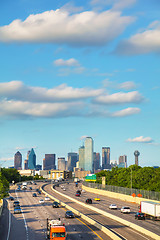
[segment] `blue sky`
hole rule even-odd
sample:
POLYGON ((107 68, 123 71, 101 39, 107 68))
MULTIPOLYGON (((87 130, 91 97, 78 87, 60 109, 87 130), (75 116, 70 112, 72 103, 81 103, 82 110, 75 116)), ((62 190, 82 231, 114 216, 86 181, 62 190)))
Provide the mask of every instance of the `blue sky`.
POLYGON ((27 158, 27 151, 33 147, 37 156, 37 163, 42 164, 45 153, 56 153, 56 157, 67 157, 67 153, 71 151, 78 152, 79 145, 83 144, 85 136, 91 136, 94 140, 94 150, 101 153, 101 149, 106 146, 111 148, 111 160, 118 160, 120 155, 128 155, 128 165, 134 164, 134 150, 140 151, 139 162, 141 166, 147 166, 160 165, 160 113, 159 109, 160 95, 160 0, 145 0, 145 5, 143 0, 93 0, 89 1, 39 0, 24 0, 6 1, 2 0, 0 4, 0 64, 1 68, 0 75, 0 158, 2 166, 12 166, 14 155, 18 149, 23 154, 23 160, 27 158))

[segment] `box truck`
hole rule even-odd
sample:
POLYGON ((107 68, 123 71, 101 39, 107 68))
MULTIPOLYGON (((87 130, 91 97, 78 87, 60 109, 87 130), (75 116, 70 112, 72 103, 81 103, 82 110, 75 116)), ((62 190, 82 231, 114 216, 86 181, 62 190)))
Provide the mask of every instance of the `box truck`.
POLYGON ((154 219, 160 219, 160 203, 158 203, 150 201, 141 201, 140 206, 140 212, 144 213, 147 216, 154 219))

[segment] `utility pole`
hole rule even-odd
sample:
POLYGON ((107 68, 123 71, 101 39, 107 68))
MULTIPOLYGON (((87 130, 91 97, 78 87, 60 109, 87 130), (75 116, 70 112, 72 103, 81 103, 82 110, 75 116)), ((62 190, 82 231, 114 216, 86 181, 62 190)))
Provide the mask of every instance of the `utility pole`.
POLYGON ((131 196, 132 194, 132 167, 131 169, 131 196))

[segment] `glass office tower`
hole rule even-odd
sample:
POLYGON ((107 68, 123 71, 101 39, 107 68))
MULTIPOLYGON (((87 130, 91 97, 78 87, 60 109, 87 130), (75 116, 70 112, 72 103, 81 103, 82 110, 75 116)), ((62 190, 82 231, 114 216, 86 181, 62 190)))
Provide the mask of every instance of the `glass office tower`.
POLYGON ((36 157, 33 147, 29 153, 28 158, 28 169, 36 169, 36 157))
POLYGON ((90 171, 93 172, 93 139, 90 137, 86 137, 85 142, 85 159, 84 168, 86 171, 90 171))

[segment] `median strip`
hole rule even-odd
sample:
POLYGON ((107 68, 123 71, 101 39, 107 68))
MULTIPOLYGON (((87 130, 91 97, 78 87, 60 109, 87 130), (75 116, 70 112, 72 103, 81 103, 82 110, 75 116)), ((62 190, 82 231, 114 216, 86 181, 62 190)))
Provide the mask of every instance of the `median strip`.
MULTIPOLYGON (((120 240, 121 238, 119 237, 107 228, 102 225, 98 223, 92 219, 85 215, 73 208, 66 204, 49 194, 45 191, 44 191, 41 186, 41 191, 55 201, 59 202, 60 204, 73 212, 77 215, 79 216, 86 221, 93 225, 99 229, 111 238, 111 239, 116 240, 120 240)), ((65 197, 67 196, 62 194, 60 194, 65 197)), ((54 191, 53 187, 50 188, 54 191)), ((72 200, 72 198, 68 198, 71 200, 72 200)), ((59 192, 55 190, 55 191, 59 193, 59 192)))
POLYGON ((95 207, 91 206, 89 206, 81 202, 77 201, 77 200, 70 197, 64 194, 59 192, 51 187, 52 190, 57 193, 64 197, 65 197, 79 204, 80 205, 81 205, 86 208, 88 208, 103 215, 116 221, 121 223, 122 224, 131 228, 150 237, 156 240, 159 240, 160 238, 160 236, 146 229, 135 224, 125 220, 121 218, 106 212, 95 207))

